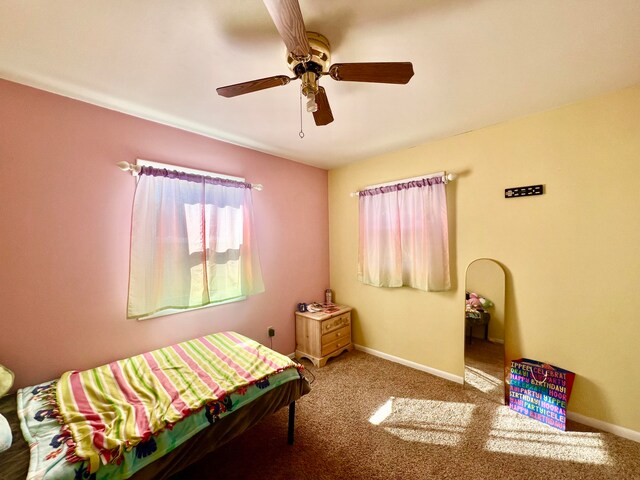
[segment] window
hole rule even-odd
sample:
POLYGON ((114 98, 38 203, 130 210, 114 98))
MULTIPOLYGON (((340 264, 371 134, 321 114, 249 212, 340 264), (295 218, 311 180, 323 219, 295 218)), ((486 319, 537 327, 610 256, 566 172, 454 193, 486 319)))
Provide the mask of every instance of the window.
POLYGON ((253 227, 251 185, 238 178, 139 160, 138 165, 141 169, 133 204, 128 313, 128 317, 141 319, 243 299, 247 296, 264 291, 253 227))
POLYGON ((407 286, 427 291, 441 291, 450 289, 448 241, 448 225, 445 187, 441 175, 387 186, 374 186, 359 193, 359 248, 358 279, 363 283, 380 287, 396 287, 407 286))

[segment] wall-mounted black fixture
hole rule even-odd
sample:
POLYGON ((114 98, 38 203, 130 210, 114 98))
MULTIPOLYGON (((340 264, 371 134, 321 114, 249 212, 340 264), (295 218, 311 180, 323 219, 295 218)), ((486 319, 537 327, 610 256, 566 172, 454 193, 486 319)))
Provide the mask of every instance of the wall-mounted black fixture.
POLYGON ((514 198, 527 196, 542 195, 544 192, 544 185, 531 185, 533 186, 514 187, 505 189, 505 198, 514 198))

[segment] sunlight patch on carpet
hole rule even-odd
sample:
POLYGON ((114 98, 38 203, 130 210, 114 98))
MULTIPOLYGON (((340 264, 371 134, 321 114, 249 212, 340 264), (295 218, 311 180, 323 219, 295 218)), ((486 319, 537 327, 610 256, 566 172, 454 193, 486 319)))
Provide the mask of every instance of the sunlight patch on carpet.
POLYGON ((392 413, 394 397, 390 397, 388 401, 384 404, 369 418, 369 422, 375 425, 379 425, 391 415, 392 413))
POLYGON ((407 441, 452 446, 459 444, 463 438, 467 427, 471 421, 475 405, 464 403, 449 402, 430 400, 392 397, 375 411, 369 420, 372 424, 380 426, 387 432, 403 440, 407 441))
POLYGON ((497 409, 485 449, 493 452, 506 453, 527 456, 601 465, 611 465, 612 462, 603 439, 602 434, 594 432, 565 432, 555 429, 529 418, 506 409, 497 409))

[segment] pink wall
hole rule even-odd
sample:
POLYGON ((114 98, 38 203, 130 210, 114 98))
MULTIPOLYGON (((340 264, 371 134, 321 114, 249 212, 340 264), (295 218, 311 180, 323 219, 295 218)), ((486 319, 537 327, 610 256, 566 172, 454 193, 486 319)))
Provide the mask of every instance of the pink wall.
POLYGON ((294 309, 298 302, 320 299, 329 282, 327 171, 228 144, 0 79, 0 332, 0 362, 16 372, 16 388, 58 377, 64 370, 88 368, 208 333, 232 329, 268 344, 267 327, 276 327, 273 348, 287 355, 295 350, 294 309), (130 222, 135 183, 132 177, 115 167, 120 160, 132 162, 140 158, 245 177, 247 181, 264 184, 264 191, 254 193, 255 220, 266 292, 241 302, 144 321, 126 319, 130 222))

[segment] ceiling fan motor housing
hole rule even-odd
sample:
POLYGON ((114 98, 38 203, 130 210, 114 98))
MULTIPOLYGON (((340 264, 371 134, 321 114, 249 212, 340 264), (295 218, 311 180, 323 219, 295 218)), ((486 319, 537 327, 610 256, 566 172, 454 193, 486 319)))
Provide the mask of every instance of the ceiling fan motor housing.
POLYGON ((288 52, 287 62, 290 69, 296 76, 301 77, 307 72, 313 72, 317 79, 323 72, 327 72, 330 64, 330 45, 328 39, 323 35, 316 32, 306 32, 311 50, 310 59, 301 59, 294 56, 288 52))

